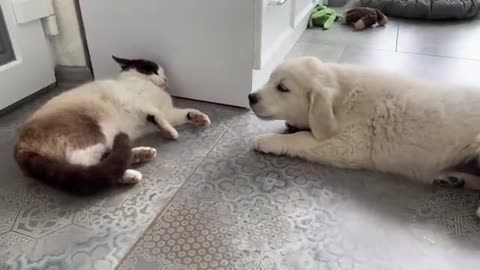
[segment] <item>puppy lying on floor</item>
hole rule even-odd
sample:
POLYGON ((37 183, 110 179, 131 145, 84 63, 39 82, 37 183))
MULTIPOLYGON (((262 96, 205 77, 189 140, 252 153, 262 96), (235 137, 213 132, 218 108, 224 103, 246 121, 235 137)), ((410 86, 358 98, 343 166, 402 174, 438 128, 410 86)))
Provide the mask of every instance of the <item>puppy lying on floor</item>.
POLYGON ((286 120, 288 125, 303 130, 292 134, 275 134, 263 136, 256 140, 255 148, 260 152, 294 156, 320 163, 345 168, 370 169, 398 174, 427 183, 431 183, 448 187, 463 187, 480 190, 480 167, 478 162, 480 147, 480 88, 457 87, 428 83, 382 71, 349 65, 323 63, 318 59, 311 57, 302 57, 289 60, 278 67, 272 74, 270 79, 262 89, 249 95, 250 106, 259 118, 270 120, 286 120))

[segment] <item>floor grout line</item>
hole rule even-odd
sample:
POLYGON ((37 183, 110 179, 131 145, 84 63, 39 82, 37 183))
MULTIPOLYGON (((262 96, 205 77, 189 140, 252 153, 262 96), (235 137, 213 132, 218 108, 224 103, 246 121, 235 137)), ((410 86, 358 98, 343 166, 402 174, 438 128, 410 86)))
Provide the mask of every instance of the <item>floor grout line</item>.
POLYGON ((399 36, 400 34, 400 24, 398 24, 397 27, 396 41, 395 52, 398 52, 399 36))
POLYGON ((442 58, 460 60, 465 61, 476 62, 480 62, 480 59, 464 58, 460 57, 448 56, 432 54, 415 52, 398 51, 395 53, 402 54, 408 54, 413 55, 426 56, 438 58, 442 58))
MULTIPOLYGON (((467 62, 480 63, 480 59, 468 58, 449 56, 434 54, 416 52, 400 51, 395 51, 382 49, 378 48, 358 47, 350 46, 346 46, 345 49, 349 49, 366 51, 377 52, 389 53, 401 55, 409 55, 424 56, 436 58, 441 59, 450 59, 463 61, 467 62)), ((340 63, 342 62, 337 62, 340 63)))

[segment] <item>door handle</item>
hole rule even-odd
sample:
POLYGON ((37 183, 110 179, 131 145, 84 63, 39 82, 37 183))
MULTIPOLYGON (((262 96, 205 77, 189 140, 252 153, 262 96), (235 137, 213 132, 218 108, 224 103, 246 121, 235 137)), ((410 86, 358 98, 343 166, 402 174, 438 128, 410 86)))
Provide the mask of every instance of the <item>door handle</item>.
POLYGON ((269 5, 272 6, 280 6, 286 3, 288 1, 286 0, 269 0, 269 5))

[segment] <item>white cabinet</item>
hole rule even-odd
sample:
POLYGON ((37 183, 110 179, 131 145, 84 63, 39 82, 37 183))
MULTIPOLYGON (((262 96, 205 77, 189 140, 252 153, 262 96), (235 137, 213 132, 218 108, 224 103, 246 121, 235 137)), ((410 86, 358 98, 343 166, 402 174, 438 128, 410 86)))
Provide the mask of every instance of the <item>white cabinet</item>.
POLYGON ((258 1, 256 9, 258 10, 255 41, 257 50, 255 66, 257 69, 261 68, 263 64, 269 61, 271 57, 273 57, 278 49, 285 41, 285 40, 292 31, 292 15, 293 1, 283 0, 265 0, 261 1, 258 1))
POLYGON ((314 0, 297 0, 295 1, 295 5, 294 12, 295 12, 294 17, 294 22, 296 26, 302 19, 304 19, 307 14, 309 15, 310 12, 312 7, 312 4, 315 4, 320 1, 314 0))
POLYGON ((270 73, 283 59, 294 45, 304 31, 307 24, 310 12, 318 1, 314 0, 264 0, 257 1, 256 12, 255 45, 254 60, 254 69, 252 75, 252 90, 258 88, 267 80, 270 73))
POLYGON ((123 57, 152 59, 164 66, 170 79, 171 91, 175 96, 244 107, 248 106, 247 95, 265 81, 271 71, 286 55, 305 29, 310 10, 314 5, 312 0, 199 0, 167 1, 149 0, 135 1, 101 0, 79 0, 92 64, 95 77, 100 79, 114 76, 119 71, 111 59, 112 53, 123 57))

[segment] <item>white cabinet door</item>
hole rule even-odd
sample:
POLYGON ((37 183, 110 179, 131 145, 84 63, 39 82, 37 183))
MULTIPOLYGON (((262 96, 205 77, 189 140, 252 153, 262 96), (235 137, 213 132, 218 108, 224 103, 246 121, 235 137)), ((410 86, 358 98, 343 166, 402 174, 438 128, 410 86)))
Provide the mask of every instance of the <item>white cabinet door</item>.
POLYGON ((316 0, 295 0, 294 5, 295 6, 294 11, 294 27, 296 27, 301 21, 305 16, 309 16, 310 12, 312 8, 317 2, 316 0))
POLYGON ((255 38, 254 69, 261 70, 284 56, 291 48, 305 29, 311 10, 317 1, 315 0, 257 0, 256 5, 255 38))
POLYGON ((112 54, 128 58, 144 58, 153 60, 164 66, 169 77, 170 92, 175 96, 243 107, 249 106, 247 97, 251 90, 252 82, 254 11, 254 2, 245 0, 177 0, 165 1, 153 0, 131 1, 105 0, 80 0, 80 4, 89 50, 96 79, 110 78, 117 75, 119 68, 112 60, 112 54))
POLYGON ((263 0, 257 1, 256 14, 257 23, 256 28, 256 35, 255 39, 256 43, 255 68, 259 69, 273 57, 280 48, 284 45, 286 40, 293 31, 292 18, 293 0, 263 0))
POLYGON ((314 6, 315 0, 257 0, 255 12, 256 17, 255 24, 254 57, 254 65, 252 85, 252 89, 256 90, 259 87, 267 80, 272 70, 283 61, 300 37, 306 28, 311 10, 314 6))
POLYGON ((41 22, 40 20, 35 20, 22 24, 17 24, 12 4, 12 0, 0 0, 0 110, 10 105, 55 82, 53 63, 41 22))

